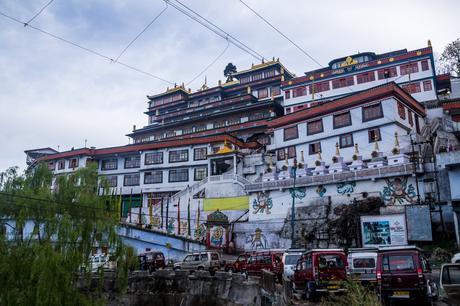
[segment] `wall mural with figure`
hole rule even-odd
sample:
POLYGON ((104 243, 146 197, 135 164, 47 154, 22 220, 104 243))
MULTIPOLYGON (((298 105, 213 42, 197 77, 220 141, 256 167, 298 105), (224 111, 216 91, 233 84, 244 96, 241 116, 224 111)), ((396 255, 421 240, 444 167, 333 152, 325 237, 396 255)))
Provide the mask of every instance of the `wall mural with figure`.
POLYGON ((210 230, 210 245, 213 247, 221 247, 225 245, 225 230, 223 226, 212 226, 210 230))
POLYGON ((263 213, 270 214, 270 210, 272 209, 273 205, 273 201, 271 197, 269 196, 269 192, 260 192, 256 195, 258 196, 253 200, 252 207, 254 209, 253 214, 263 213))
POLYGON ((327 190, 323 185, 319 185, 318 187, 317 185, 316 192, 320 197, 323 197, 327 190))
POLYGON ((352 181, 353 182, 346 182, 338 183, 337 186, 337 193, 343 195, 350 194, 354 192, 354 188, 356 187, 356 182, 352 181))
POLYGON ((196 228, 194 235, 195 239, 201 241, 206 238, 206 225, 203 223, 196 228))
POLYGON ((387 205, 393 205, 412 204, 416 202, 416 195, 415 188, 412 184, 408 184, 408 177, 397 177, 392 180, 390 179, 385 179, 387 185, 383 187, 383 192, 380 194, 387 205))
POLYGON ((176 222, 175 218, 170 218, 168 221, 167 228, 167 232, 170 234, 174 233, 175 227, 175 222, 176 222))
POLYGON ((267 240, 265 236, 260 228, 256 228, 253 234, 247 234, 246 237, 246 249, 253 249, 251 250, 263 249, 267 248, 267 240))

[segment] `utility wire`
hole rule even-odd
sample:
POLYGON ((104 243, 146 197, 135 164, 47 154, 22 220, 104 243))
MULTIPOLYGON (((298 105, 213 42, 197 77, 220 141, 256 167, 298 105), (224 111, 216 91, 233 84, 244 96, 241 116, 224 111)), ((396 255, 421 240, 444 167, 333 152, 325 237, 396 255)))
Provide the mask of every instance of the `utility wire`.
POLYGON ((239 1, 250 10, 257 16, 272 28, 287 40, 303 53, 305 55, 319 66, 323 67, 320 63, 301 47, 286 35, 277 28, 265 18, 256 11, 246 3, 242 0, 239 1))
POLYGON ((243 51, 260 61, 267 59, 258 52, 254 50, 215 24, 184 4, 176 0, 176 2, 180 4, 180 6, 170 0, 162 0, 170 5, 180 12, 187 16, 193 20, 199 23, 222 38, 227 40, 234 45, 243 51))
POLYGON ((50 0, 47 4, 42 7, 31 19, 24 24, 24 26, 27 26, 36 18, 54 1, 55 0, 50 0))
POLYGON ((167 9, 169 4, 165 3, 165 7, 159 14, 155 16, 145 28, 128 44, 116 58, 114 61, 114 62, 118 62, 118 60, 126 51, 146 30, 164 13, 167 9))
POLYGON ((212 66, 222 57, 229 47, 230 44, 228 40, 227 39, 227 44, 223 51, 207 66, 202 71, 186 84, 187 86, 192 83, 199 77, 204 73, 212 66))
POLYGON ((0 11, 0 15, 10 20, 28 27, 37 31, 41 33, 56 39, 73 46, 104 59, 105 59, 125 67, 129 69, 149 76, 156 79, 172 85, 174 83, 164 79, 151 73, 145 71, 122 62, 116 61, 108 56, 83 46, 79 44, 66 39, 59 36, 51 33, 39 28, 23 22, 16 18, 6 14, 0 11))

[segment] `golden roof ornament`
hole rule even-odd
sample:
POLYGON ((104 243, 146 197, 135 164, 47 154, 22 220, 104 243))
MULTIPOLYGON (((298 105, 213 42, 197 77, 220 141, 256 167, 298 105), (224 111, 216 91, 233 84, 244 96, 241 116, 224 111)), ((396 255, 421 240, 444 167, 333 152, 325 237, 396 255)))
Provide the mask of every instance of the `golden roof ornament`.
POLYGON ((305 151, 301 150, 301 162, 304 163, 304 152, 305 151))
POLYGON ((339 145, 337 141, 336 143, 336 156, 340 156, 339 147, 339 145))
POLYGON ((230 146, 227 141, 227 139, 225 139, 222 148, 220 148, 216 154, 225 154, 234 152, 236 150, 233 150, 230 146))
POLYGON ((374 138, 375 141, 374 146, 374 150, 375 152, 379 152, 378 137, 376 134, 374 138))
POLYGON ((432 47, 431 41, 430 38, 427 42, 428 47, 432 47))
POLYGON ((355 151, 354 154, 358 155, 359 153, 358 145, 356 142, 354 146, 355 147, 355 151))
POLYGON ((398 134, 396 131, 394 134, 395 139, 394 146, 394 147, 392 151, 393 154, 395 155, 400 153, 399 142, 398 138, 398 134))

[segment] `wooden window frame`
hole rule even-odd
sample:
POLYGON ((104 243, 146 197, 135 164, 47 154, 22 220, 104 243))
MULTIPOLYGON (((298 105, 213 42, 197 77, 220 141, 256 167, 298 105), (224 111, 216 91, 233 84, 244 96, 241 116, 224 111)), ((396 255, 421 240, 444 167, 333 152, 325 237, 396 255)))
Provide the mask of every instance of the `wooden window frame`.
POLYGON ((366 122, 383 118, 384 116, 382 104, 381 102, 374 104, 363 107, 362 108, 362 122, 366 122), (365 113, 366 109, 370 108, 371 107, 375 107, 378 106, 380 110, 380 115, 375 117, 367 118, 365 118, 365 113))

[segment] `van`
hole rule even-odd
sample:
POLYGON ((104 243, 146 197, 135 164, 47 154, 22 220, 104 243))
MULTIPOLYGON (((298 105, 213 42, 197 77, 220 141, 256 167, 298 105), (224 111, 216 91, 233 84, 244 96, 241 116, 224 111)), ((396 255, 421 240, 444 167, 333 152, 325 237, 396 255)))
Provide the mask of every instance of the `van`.
POLYGON ((306 299, 311 299, 323 294, 344 292, 344 282, 347 276, 346 272, 347 262, 347 258, 343 249, 313 249, 304 253, 298 261, 295 270, 293 280, 293 290, 304 290, 306 299))
POLYGON ((378 252, 377 259, 376 275, 378 283, 378 290, 383 302, 388 303, 394 300, 407 300, 416 301, 418 305, 428 304, 437 296, 437 287, 433 280, 430 265, 420 249, 414 246, 403 246, 399 247, 380 247, 378 252))
POLYGON ((295 268, 298 260, 302 255, 305 251, 304 249, 290 249, 283 253, 282 261, 284 266, 284 275, 288 278, 292 278, 294 274, 295 268))
POLYGON ((227 272, 237 273, 248 270, 246 269, 247 263, 249 258, 253 252, 246 252, 241 254, 240 254, 234 262, 230 262, 226 264, 224 270, 227 272))
POLYGON ((347 260, 348 262, 347 277, 353 280, 360 281, 364 285, 370 287, 374 287, 377 282, 376 270, 377 260, 377 254, 378 250, 375 248, 353 248, 348 250, 348 255, 347 260))
POLYGON ((154 251, 146 251, 146 252, 139 254, 138 257, 140 265, 140 270, 145 270, 151 272, 158 270, 156 269, 161 269, 165 268, 166 263, 165 262, 165 258, 163 253, 162 252, 154 251))
POLYGON ((220 269, 221 262, 220 258, 220 254, 214 251, 205 251, 201 252, 190 253, 185 256, 182 262, 178 262, 174 264, 174 270, 179 270, 179 269, 192 271, 201 270, 207 270, 213 272, 220 269))
POLYGON ((260 276, 262 273, 262 269, 270 271, 274 273, 278 281, 282 281, 282 275, 284 270, 282 261, 282 257, 283 251, 275 252, 277 251, 258 251, 260 252, 251 253, 248 259, 245 267, 242 272, 244 272, 252 276, 260 276))

